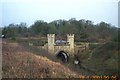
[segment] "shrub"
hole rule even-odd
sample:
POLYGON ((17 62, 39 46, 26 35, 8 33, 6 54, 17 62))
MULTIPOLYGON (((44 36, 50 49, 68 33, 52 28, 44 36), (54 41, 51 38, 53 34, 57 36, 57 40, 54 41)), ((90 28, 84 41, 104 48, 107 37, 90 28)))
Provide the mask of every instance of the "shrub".
POLYGON ((91 50, 98 47, 100 45, 98 44, 94 44, 90 43, 89 45, 89 49, 91 49, 91 50))
POLYGON ((17 37, 13 36, 12 35, 11 40, 15 41, 17 39, 15 38, 17 37))

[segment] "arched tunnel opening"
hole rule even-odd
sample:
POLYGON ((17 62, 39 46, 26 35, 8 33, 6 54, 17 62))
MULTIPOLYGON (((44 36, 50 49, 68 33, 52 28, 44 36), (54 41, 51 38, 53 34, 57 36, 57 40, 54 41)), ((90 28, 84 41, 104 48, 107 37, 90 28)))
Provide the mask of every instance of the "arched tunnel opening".
POLYGON ((69 57, 67 53, 64 51, 60 51, 56 53, 56 57, 62 60, 62 62, 66 63, 67 62, 68 62, 69 57))

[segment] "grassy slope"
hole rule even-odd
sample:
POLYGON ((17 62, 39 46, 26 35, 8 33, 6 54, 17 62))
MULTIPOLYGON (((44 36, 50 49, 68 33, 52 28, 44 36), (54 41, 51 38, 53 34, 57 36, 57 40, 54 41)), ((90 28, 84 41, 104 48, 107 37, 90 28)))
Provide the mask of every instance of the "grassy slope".
POLYGON ((107 42, 107 43, 99 45, 95 45, 97 46, 91 50, 84 51, 84 52, 78 55, 80 59, 82 59, 84 61, 83 64, 87 65, 88 68, 92 68, 95 69, 96 73, 99 75, 118 75, 118 48, 119 44, 116 42, 107 42))
POLYGON ((3 46, 2 50, 3 50, 2 54, 3 58, 2 65, 3 75, 2 73, 3 78, 16 78, 14 77, 21 78, 47 78, 45 77, 54 78, 59 77, 61 78, 74 77, 78 77, 80 76, 76 74, 76 73, 72 71, 68 68, 59 63, 55 62, 52 61, 45 57, 39 56, 34 54, 27 49, 27 48, 16 43, 12 43, 4 42, 3 40, 3 46))
POLYGON ((92 61, 96 64, 93 66, 97 68, 96 69, 100 72, 98 73, 101 74, 106 75, 104 74, 109 75, 118 75, 118 45, 120 45, 116 42, 108 42, 99 47, 95 49, 95 51, 93 53, 92 58, 90 62, 92 63, 92 61))

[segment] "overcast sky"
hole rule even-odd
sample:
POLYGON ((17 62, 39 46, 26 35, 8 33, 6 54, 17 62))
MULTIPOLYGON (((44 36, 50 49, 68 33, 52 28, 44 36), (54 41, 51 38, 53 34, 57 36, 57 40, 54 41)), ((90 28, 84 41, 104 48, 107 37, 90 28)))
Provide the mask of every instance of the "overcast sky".
POLYGON ((118 27, 118 1, 120 0, 4 0, 0 3, 2 3, 2 5, 0 5, 0 8, 2 13, 0 13, 0 19, 2 19, 1 22, 0 26, 6 26, 10 24, 10 23, 14 23, 17 24, 21 22, 26 22, 28 25, 29 26, 35 22, 37 20, 43 20, 47 22, 50 22, 54 20, 62 19, 69 20, 71 18, 76 18, 78 20, 82 19, 94 21, 93 22, 96 24, 101 22, 102 21, 109 23, 118 27))

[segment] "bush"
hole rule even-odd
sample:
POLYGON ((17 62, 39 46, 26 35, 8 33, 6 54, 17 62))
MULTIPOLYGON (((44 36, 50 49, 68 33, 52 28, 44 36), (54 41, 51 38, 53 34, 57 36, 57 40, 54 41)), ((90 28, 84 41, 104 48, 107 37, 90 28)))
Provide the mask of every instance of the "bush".
POLYGON ((17 39, 15 38, 17 37, 13 36, 12 35, 11 40, 15 41, 17 39))
POLYGON ((90 43, 89 45, 89 49, 91 49, 91 50, 96 48, 100 45, 98 44, 94 44, 90 43))

